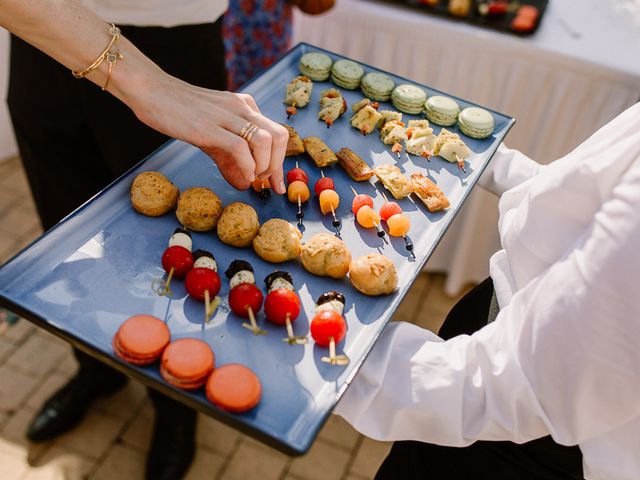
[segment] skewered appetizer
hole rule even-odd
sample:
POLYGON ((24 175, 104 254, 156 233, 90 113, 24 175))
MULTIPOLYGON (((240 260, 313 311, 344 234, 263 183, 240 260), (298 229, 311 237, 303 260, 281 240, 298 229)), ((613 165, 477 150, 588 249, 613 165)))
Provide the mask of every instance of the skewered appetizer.
POLYGON ((296 215, 298 221, 298 225, 302 227, 304 215, 302 208, 302 204, 308 201, 310 197, 310 192, 308 186, 309 179, 305 171, 298 167, 298 163, 296 161, 296 167, 290 170, 287 174, 287 184, 288 182, 287 194, 288 200, 293 203, 297 204, 298 208, 296 215))
POLYGON ((177 205, 176 215, 178 219, 185 228, 195 231, 207 231, 212 229, 216 226, 222 211, 222 203, 219 197, 212 191, 206 188, 200 187, 194 187, 186 190, 181 193, 178 200, 177 205))
POLYGON ((339 205, 340 198, 334 187, 334 181, 329 177, 325 177, 323 172, 321 170, 321 178, 317 180, 314 186, 314 190, 319 199, 319 203, 322 214, 326 215, 330 213, 333 217, 332 225, 336 230, 336 235, 340 237, 340 229, 341 223, 335 213, 339 205))
POLYGON ((314 136, 304 138, 303 143, 307 153, 313 160, 317 167, 322 168, 330 166, 338 162, 338 159, 333 151, 319 138, 314 136))
POLYGON ((377 253, 373 253, 354 259, 350 265, 349 276, 351 283, 357 290, 366 295, 373 296, 383 295, 392 293, 398 285, 398 278, 395 266, 386 256, 377 253))
POLYGON ((256 253, 263 259, 269 262, 275 263, 279 263, 298 258, 301 252, 301 243, 302 233, 294 226, 282 219, 275 218, 269 220, 262 225, 257 236, 253 239, 253 246, 256 253))
POLYGON ((154 217, 163 215, 176 206, 177 200, 180 193, 177 187, 170 182, 165 176, 158 172, 149 171, 141 173, 135 177, 130 190, 130 196, 132 207, 141 214, 154 217))
POLYGON ((322 92, 320 100, 320 110, 318 115, 318 119, 326 122, 328 128, 346 111, 347 105, 339 90, 332 88, 322 92))
POLYGON ((365 181, 370 179, 373 175, 373 171, 365 161, 353 151, 348 148, 344 147, 336 153, 339 165, 343 168, 352 179, 356 181, 365 181))
POLYGON ((411 174, 411 182, 413 190, 416 195, 425 205, 429 211, 433 213, 444 210, 450 206, 450 202, 442 191, 437 185, 424 175, 417 173, 411 174))
POLYGON ((255 334, 265 334, 268 332, 259 328, 256 321, 255 316, 259 311, 262 305, 263 299, 263 294, 256 285, 253 267, 248 262, 241 260, 234 260, 225 272, 225 276, 229 279, 230 288, 229 295, 229 305, 232 312, 239 316, 250 319, 250 323, 243 323, 242 326, 250 330, 255 334))
POLYGON ((407 132, 406 147, 407 152, 414 155, 421 155, 427 158, 432 157, 437 141, 437 136, 433 134, 433 130, 430 128, 427 120, 411 120, 408 124, 407 132))
POLYGON ((374 108, 378 108, 373 105, 377 105, 379 104, 373 102, 368 98, 364 98, 359 101, 353 104, 352 104, 351 108, 353 113, 355 114, 356 113, 366 106, 370 106, 369 105, 374 106, 374 108))
POLYGON ((298 317, 301 309, 301 302, 295 292, 291 275, 287 272, 281 271, 276 271, 265 277, 265 282, 268 293, 265 302, 265 313, 268 320, 277 325, 286 325, 288 337, 283 339, 291 345, 307 343, 308 340, 306 336, 295 336, 293 332, 292 322, 298 317))
POLYGON ((374 168, 373 171, 378 179, 391 193, 396 199, 402 199, 410 195, 412 192, 411 182, 407 178, 397 166, 388 164, 384 164, 374 168))
POLYGON ((271 188, 269 178, 262 179, 257 177, 252 183, 252 187, 255 192, 258 193, 259 198, 265 201, 270 198, 271 194, 271 188))
POLYGON ((196 250, 193 255, 194 259, 193 269, 190 270, 185 279, 185 287, 190 296, 199 301, 204 301, 205 305, 205 323, 209 323, 208 322, 220 301, 220 299, 217 295, 220 289, 221 283, 217 271, 217 264, 214 257, 210 252, 202 250, 196 250))
POLYGON ((310 326, 311 335, 317 345, 329 348, 330 353, 328 357, 325 356, 321 357, 321 361, 334 365, 346 365, 350 362, 346 355, 336 355, 336 345, 344 339, 347 328, 346 322, 342 315, 345 304, 345 298, 342 293, 335 291, 330 291, 320 295, 316 303, 315 314, 310 326))
POLYGON ((439 156, 452 163, 457 163, 459 169, 465 172, 464 161, 471 154, 470 150, 457 134, 449 131, 447 129, 443 128, 437 138, 434 154, 439 156))
POLYGON ((253 240, 258 233, 260 226, 257 212, 249 205, 239 202, 234 202, 224 208, 218 222, 217 229, 218 236, 221 241, 226 244, 237 247, 246 247, 251 245, 253 240))
POLYGON ((167 279, 159 284, 154 280, 153 289, 160 295, 172 296, 170 285, 173 277, 180 278, 184 278, 193 267, 194 262, 192 254, 192 241, 191 234, 186 230, 178 227, 168 241, 169 246, 163 253, 161 262, 164 270, 168 274, 167 279))
POLYGON ((379 211, 381 219, 387 223, 390 236, 403 238, 406 244, 406 248, 410 253, 413 258, 415 258, 414 250, 414 246, 407 236, 411 226, 409 218, 404 214, 400 206, 395 202, 390 202, 383 192, 383 195, 385 202, 379 211))
POLYGON ((384 243, 388 243, 385 233, 380 224, 380 218, 378 214, 374 209, 373 198, 365 194, 359 194, 352 188, 354 194, 354 198, 352 202, 352 211, 356 217, 356 221, 364 228, 375 228, 377 232, 377 236, 383 239, 384 243))
POLYGON ((287 129, 289 136, 285 156, 293 156, 301 154, 305 152, 305 148, 301 138, 297 132, 294 128, 290 126, 285 124, 280 124, 287 129))
POLYGON ((390 110, 381 110, 380 113, 382 117, 377 125, 380 130, 387 122, 393 121, 402 122, 402 113, 396 111, 390 110))
POLYGON ((351 260, 351 254, 347 246, 341 239, 327 233, 318 233, 310 238, 302 247, 301 260, 303 267, 311 273, 320 276, 327 276, 339 279, 344 278, 348 271, 348 267, 351 260))
POLYGON ((383 125, 380 132, 380 137, 384 144, 388 145, 392 145, 392 151, 400 157, 400 153, 402 150, 404 141, 406 140, 406 130, 405 125, 403 122, 395 120, 390 120, 383 125))
POLYGON ((298 76, 288 83, 285 90, 285 98, 284 103, 290 106, 286 108, 287 118, 297 113, 296 107, 303 108, 309 103, 313 87, 313 83, 307 76, 298 76))
POLYGON ((366 135, 374 131, 379 121, 381 120, 382 116, 377 110, 370 105, 366 105, 359 110, 355 114, 351 119, 350 124, 364 135, 366 135))

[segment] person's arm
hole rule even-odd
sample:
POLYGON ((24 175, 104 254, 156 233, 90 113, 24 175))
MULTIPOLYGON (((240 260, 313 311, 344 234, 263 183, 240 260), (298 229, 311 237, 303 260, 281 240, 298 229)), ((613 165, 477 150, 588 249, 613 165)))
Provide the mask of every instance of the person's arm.
POLYGON ((541 165, 519 151, 509 148, 502 142, 498 148, 494 156, 478 181, 478 185, 500 197, 506 191, 522 183, 536 175, 539 172, 541 165))
MULTIPOLYGON (((282 168, 288 135, 283 127, 261 115, 251 96, 197 88, 166 74, 125 38, 121 37, 117 45, 124 58, 117 62, 110 77, 107 90, 130 107, 141 121, 160 132, 195 145, 213 157, 227 181, 239 189, 247 189, 255 176, 271 176, 271 184, 277 193, 285 193, 282 168), (247 122, 255 122, 261 128, 249 144, 238 135, 247 122)), ((22 38, 72 70, 81 71, 88 67, 106 47, 111 37, 109 33, 110 26, 80 4, 79 0, 0 0, 0 25, 22 38)), ((101 87, 107 82, 108 64, 105 60, 101 66, 85 77, 101 87)))
POLYGON ((575 245, 544 273, 516 293, 494 322, 471 336, 459 336, 444 343, 433 334, 412 325, 396 324, 387 329, 339 403, 336 411, 367 436, 383 440, 417 440, 446 445, 463 446, 478 440, 506 440, 524 442, 549 434, 560 444, 573 445, 595 438, 640 416, 640 349, 637 344, 640 334, 638 282, 640 269, 640 209, 640 158, 636 160, 620 180, 575 245))

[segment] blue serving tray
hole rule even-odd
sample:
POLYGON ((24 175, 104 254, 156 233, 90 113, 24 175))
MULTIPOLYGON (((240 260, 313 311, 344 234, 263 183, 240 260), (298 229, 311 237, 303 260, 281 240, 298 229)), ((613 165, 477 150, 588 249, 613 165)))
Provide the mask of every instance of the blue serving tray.
MULTIPOLYGON (((277 268, 291 271, 304 309, 294 325, 295 333, 307 333, 314 309, 314 301, 324 291, 338 289, 346 295, 347 336, 337 349, 350 357, 351 363, 345 367, 330 366, 319 360, 328 351, 313 344, 291 346, 280 341, 286 334, 284 328, 266 323, 262 311, 257 318, 270 333, 265 336, 255 336, 241 326, 242 320, 229 313, 224 301, 208 326, 203 326, 203 304, 187 297, 182 281, 173 281, 174 298, 158 297, 151 289, 152 280, 165 275, 159 261, 169 238, 178 223, 173 213, 154 219, 137 213, 130 207, 129 190, 133 178, 142 171, 161 171, 182 190, 199 185, 213 189, 226 204, 239 200, 255 207, 262 222, 277 216, 295 222, 296 206, 275 195, 265 203, 252 191, 236 191, 222 179, 211 160, 197 148, 179 141, 170 141, 52 228, 0 269, 0 303, 101 360, 135 378, 290 455, 304 454, 385 326, 436 247, 504 136, 515 122, 513 118, 495 112, 496 132, 487 140, 464 139, 474 153, 467 161, 467 173, 460 175, 456 166, 436 157, 428 164, 423 158, 404 155, 398 160, 374 133, 365 137, 349 126, 350 110, 329 129, 317 117, 320 91, 333 86, 328 82, 315 82, 311 103, 289 121, 302 136, 319 135, 333 150, 348 146, 374 166, 384 163, 398 164, 406 173, 423 172, 433 179, 452 201, 450 210, 432 215, 419 201, 399 200, 412 225, 410 236, 415 245, 416 260, 411 259, 402 239, 394 238, 386 247, 373 231, 357 227, 351 209, 351 186, 374 197, 377 209, 383 201, 379 188, 370 182, 354 183, 339 166, 326 169, 324 174, 333 178, 342 202, 337 211, 343 222, 342 235, 355 257, 380 250, 395 263, 401 281, 395 294, 373 298, 358 293, 348 282, 312 276, 296 261, 274 266, 262 260, 250 249, 237 249, 221 243, 214 232, 193 233, 194 247, 213 251, 222 274, 233 259, 241 258, 253 263, 260 288, 264 277, 277 268), (173 388, 162 380, 157 365, 141 368, 124 363, 112 353, 111 340, 121 323, 131 315, 143 313, 165 318, 174 338, 195 337, 208 342, 215 352, 217 365, 240 361, 256 371, 263 384, 263 399, 257 408, 242 415, 228 414, 208 403, 202 390, 190 393, 173 388)), ((242 91, 253 95, 262 112, 276 121, 287 122, 283 102, 285 84, 298 74, 298 59, 306 52, 320 49, 300 43, 270 68, 243 87, 242 91)), ((305 207, 303 241, 318 232, 332 232, 331 217, 321 216, 315 196, 305 207)), ((321 173, 305 155, 285 160, 285 170, 292 168, 296 159, 309 175, 311 187, 321 173)), ((361 92, 341 89, 349 105, 363 98, 361 92)), ((226 299, 229 285, 223 275, 221 296, 226 299)), ((473 104, 457 98, 462 108, 473 104)), ((391 105, 381 104, 380 109, 394 109, 391 105)), ((397 83, 408 82, 392 74, 397 83)), ((335 60, 343 57, 326 51, 335 60)), ((439 92, 424 86, 430 95, 439 92)), ((365 65, 366 72, 378 70, 365 65)))

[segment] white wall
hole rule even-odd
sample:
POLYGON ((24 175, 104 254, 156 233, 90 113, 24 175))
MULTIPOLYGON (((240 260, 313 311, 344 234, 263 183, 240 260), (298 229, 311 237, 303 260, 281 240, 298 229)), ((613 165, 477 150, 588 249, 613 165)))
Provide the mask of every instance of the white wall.
POLYGON ((4 29, 0 27, 0 162, 13 156, 17 153, 17 149, 9 117, 8 109, 6 103, 6 98, 8 83, 9 57, 9 33, 4 29))

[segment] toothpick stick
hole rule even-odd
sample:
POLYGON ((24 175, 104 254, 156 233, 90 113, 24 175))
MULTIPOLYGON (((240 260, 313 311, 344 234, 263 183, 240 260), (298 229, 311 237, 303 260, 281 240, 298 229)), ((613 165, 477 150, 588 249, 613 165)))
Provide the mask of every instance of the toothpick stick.
POLYGON ((260 329, 255 318, 255 316, 251 306, 247 306, 247 312, 250 320, 250 324, 244 323, 241 325, 245 328, 251 330, 254 335, 264 335, 268 333, 266 330, 260 329))
POLYGON ((457 162, 458 168, 464 172, 465 173, 467 173, 465 168, 464 165, 464 159, 461 159, 454 151, 453 155, 457 162))
POLYGON ((350 186, 351 189, 355 197, 356 196, 358 195, 356 190, 355 190, 353 186, 350 186))

